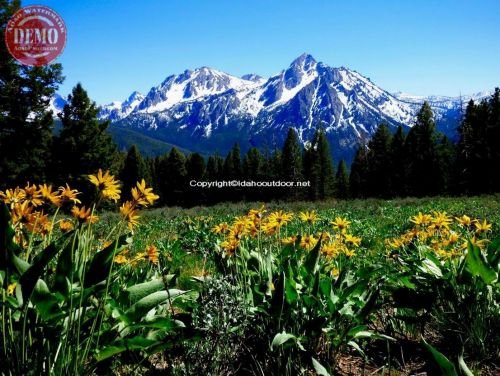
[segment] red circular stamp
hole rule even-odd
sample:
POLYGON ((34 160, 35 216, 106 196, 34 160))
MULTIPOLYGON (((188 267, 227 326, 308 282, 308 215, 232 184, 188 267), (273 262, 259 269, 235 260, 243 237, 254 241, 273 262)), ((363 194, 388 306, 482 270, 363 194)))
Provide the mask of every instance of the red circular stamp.
POLYGON ((53 10, 45 6, 34 5, 22 8, 15 13, 9 20, 5 32, 5 41, 7 48, 10 53, 16 60, 25 65, 36 66, 40 66, 49 64, 61 54, 65 46, 67 33, 65 24, 62 18, 53 10))

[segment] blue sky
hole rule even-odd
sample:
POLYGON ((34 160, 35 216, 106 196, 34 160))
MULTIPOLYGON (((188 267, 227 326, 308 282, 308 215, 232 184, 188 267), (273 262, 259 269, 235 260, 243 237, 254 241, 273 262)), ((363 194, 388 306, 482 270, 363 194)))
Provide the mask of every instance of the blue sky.
POLYGON ((77 82, 81 82, 94 100, 101 104, 125 99, 134 89, 144 93, 170 75, 192 67, 208 66, 236 75, 251 73, 269 76, 287 67, 292 60, 305 51, 330 66, 344 66, 358 71, 386 90, 422 95, 457 95, 492 89, 500 84, 500 0, 424 0, 416 1, 394 0, 188 0, 102 0, 35 0, 23 1, 23 5, 42 4, 51 7, 63 17, 68 29, 68 40, 64 53, 57 61, 62 63, 66 80, 59 92, 66 95, 77 82))

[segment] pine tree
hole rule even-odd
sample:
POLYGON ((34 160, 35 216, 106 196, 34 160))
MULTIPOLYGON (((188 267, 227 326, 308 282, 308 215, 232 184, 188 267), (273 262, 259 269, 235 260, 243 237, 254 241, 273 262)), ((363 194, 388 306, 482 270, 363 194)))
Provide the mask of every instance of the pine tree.
POLYGON ((446 135, 442 134, 436 148, 437 157, 437 161, 436 165, 439 169, 437 185, 437 190, 439 194, 448 193, 452 193, 455 189, 455 176, 454 169, 456 165, 456 148, 446 135))
POLYGON ((458 183, 462 191, 468 194, 478 194, 487 190, 488 182, 488 168, 487 164, 488 158, 487 133, 488 105, 486 100, 477 105, 471 100, 468 104, 464 118, 458 130, 460 137, 457 148, 457 159, 458 183))
POLYGON ((191 187, 191 181, 200 181, 204 179, 206 169, 205 162, 204 158, 198 153, 192 153, 187 157, 186 164, 186 185, 185 204, 189 206, 198 205, 204 202, 206 197, 206 192, 197 187, 191 187))
POLYGON ((309 181, 309 187, 307 190, 307 198, 310 200, 315 200, 319 198, 319 193, 320 179, 321 169, 318 156, 313 142, 308 142, 305 146, 303 153, 303 175, 306 181, 309 181))
POLYGON ((261 178, 263 165, 263 158, 261 154, 257 148, 250 148, 244 158, 243 165, 243 178, 251 180, 258 180, 261 178))
MULTIPOLYGON (((288 134, 283 147, 282 154, 282 160, 281 177, 283 181, 297 182, 303 180, 302 169, 302 163, 301 148, 297 134, 294 128, 289 128, 288 134)), ((288 189, 286 194, 291 198, 296 199, 300 197, 301 191, 295 188, 288 189)))
POLYGON ((349 183, 350 193, 351 197, 357 198, 361 198, 366 197, 366 185, 368 169, 367 153, 367 149, 366 145, 359 145, 356 151, 354 159, 351 168, 349 179, 349 183))
POLYGON ((62 129, 55 142, 56 164, 59 175, 59 180, 76 183, 84 179, 84 175, 96 172, 99 169, 112 170, 117 153, 117 148, 110 135, 107 131, 108 121, 100 122, 97 116, 99 110, 95 103, 91 100, 81 84, 77 84, 68 98, 68 102, 59 116, 62 122, 62 129))
POLYGON ((186 167, 186 159, 183 153, 180 152, 177 148, 173 147, 167 155, 160 157, 158 165, 158 175, 160 191, 160 197, 165 204, 170 205, 184 205, 184 192, 186 188, 186 178, 187 174, 186 167))
POLYGON ((233 179, 237 179, 241 178, 242 172, 241 158, 241 154, 240 147, 238 143, 236 143, 233 147, 230 153, 230 156, 232 168, 231 176, 233 179))
POLYGON ((132 145, 126 155, 123 167, 120 173, 120 179, 122 183, 122 195, 126 198, 130 198, 130 192, 131 188, 135 187, 137 182, 139 182, 143 179, 147 182, 148 186, 151 186, 151 174, 149 170, 148 166, 139 151, 136 145, 132 145))
POLYGON ((326 135, 323 129, 321 129, 317 132, 316 141, 316 151, 320 169, 318 197, 321 199, 324 199, 333 195, 334 191, 334 169, 333 164, 332 157, 329 145, 326 135))
POLYGON ((12 58, 3 42, 6 25, 9 19, 20 7, 20 1, 0 0, 0 6, 0 58, 0 186, 9 185, 24 184, 27 180, 39 182, 46 180, 50 166, 52 141, 52 131, 53 121, 51 112, 47 108, 51 97, 63 81, 61 64, 53 64, 41 67, 31 67, 19 64, 12 58))
POLYGON ((302 166, 301 149, 296 131, 290 127, 283 147, 282 154, 282 179, 290 181, 300 181, 302 178, 302 166))
POLYGON ((500 88, 496 87, 494 92, 489 101, 488 121, 487 130, 487 140, 489 153, 488 174, 490 187, 490 191, 495 192, 500 192, 500 175, 498 171, 500 164, 500 88))
POLYGON ((402 126, 399 126, 391 141, 390 148, 390 160, 391 192, 391 196, 402 197, 406 191, 405 173, 406 169, 405 140, 405 135, 402 126))
POLYGON ((198 153, 193 153, 188 156, 186 163, 187 177, 191 179, 199 181, 204 177, 205 173, 205 161, 203 157, 198 153))
POLYGON ((366 193, 371 196, 378 197, 388 197, 391 193, 391 163, 390 148, 392 137, 386 124, 381 124, 378 128, 368 144, 368 152, 367 156, 368 164, 366 193))
POLYGON ((335 179, 335 194, 337 198, 345 199, 349 197, 349 179, 345 162, 343 159, 339 162, 338 166, 335 179))
POLYGON ((416 196, 433 195, 439 193, 439 175, 441 170, 438 159, 436 147, 437 141, 437 134, 435 129, 434 116, 430 105, 425 101, 417 115, 417 119, 415 124, 410 131, 406 139, 405 150, 406 148, 408 174, 407 179, 409 193, 416 196))

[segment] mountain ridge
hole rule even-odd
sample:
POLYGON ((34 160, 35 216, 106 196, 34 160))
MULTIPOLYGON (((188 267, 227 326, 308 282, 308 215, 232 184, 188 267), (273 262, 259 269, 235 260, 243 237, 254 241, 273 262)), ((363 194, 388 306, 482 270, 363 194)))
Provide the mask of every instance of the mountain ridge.
POLYGON ((334 158, 350 160, 358 143, 367 141, 374 133, 380 123, 385 122, 393 129, 400 125, 408 128, 413 125, 418 108, 427 99, 435 111, 438 129, 451 137, 455 135, 463 105, 470 98, 480 99, 486 96, 474 95, 457 98, 436 96, 422 97, 399 93, 391 93, 374 84, 370 79, 355 71, 344 67, 335 68, 317 61, 310 54, 302 54, 285 69, 269 78, 263 78, 252 73, 239 77, 208 67, 202 67, 169 76, 160 84, 151 88, 146 95, 134 92, 123 102, 117 102, 101 107, 100 119, 108 119, 117 127, 130 127, 137 131, 164 142, 177 144, 183 148, 208 153, 216 151, 224 153, 237 141, 244 151, 252 146, 274 148, 283 142, 289 127, 295 127, 302 143, 310 139, 318 126, 323 127, 332 146, 334 158))

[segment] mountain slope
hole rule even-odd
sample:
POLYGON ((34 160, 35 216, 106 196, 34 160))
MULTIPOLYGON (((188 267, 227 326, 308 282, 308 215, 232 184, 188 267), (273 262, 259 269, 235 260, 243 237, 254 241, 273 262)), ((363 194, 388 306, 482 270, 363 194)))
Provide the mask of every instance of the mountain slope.
POLYGON ((237 77, 207 67, 203 67, 167 77, 160 85, 154 87, 144 96, 135 92, 123 102, 115 102, 102 108, 100 118, 111 120, 115 128, 131 129, 149 137, 190 150, 211 153, 215 152, 226 153, 235 142, 239 142, 243 151, 252 146, 271 149, 281 146, 289 127, 296 129, 302 142, 309 141, 318 127, 323 127, 332 146, 335 159, 343 158, 349 161, 357 145, 371 137, 381 122, 387 123, 393 129, 398 126, 412 127, 416 113, 424 100, 428 100, 435 111, 439 129, 451 136, 455 135, 460 116, 460 104, 458 98, 434 97, 427 98, 411 96, 400 93, 392 94, 382 89, 357 72, 344 67, 334 68, 315 60, 311 55, 303 54, 292 62, 288 68, 267 79, 253 74, 237 77))

